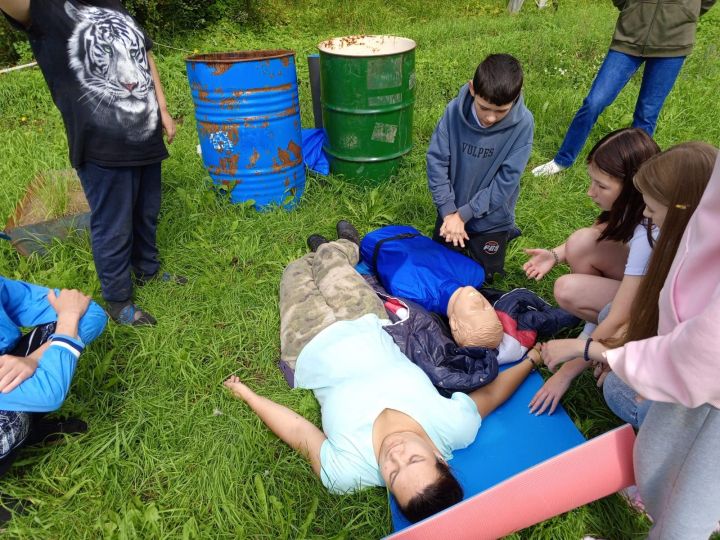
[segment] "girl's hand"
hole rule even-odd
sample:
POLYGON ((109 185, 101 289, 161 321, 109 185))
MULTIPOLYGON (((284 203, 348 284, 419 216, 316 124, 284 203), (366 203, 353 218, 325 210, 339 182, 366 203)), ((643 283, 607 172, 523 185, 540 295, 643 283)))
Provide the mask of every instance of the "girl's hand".
POLYGON ((550 251, 546 249, 524 249, 523 251, 531 258, 522 266, 528 278, 538 281, 544 277, 555 265, 555 259, 550 251))
POLYGON ((234 396, 246 402, 254 393, 250 388, 246 385, 235 375, 232 375, 222 384, 226 387, 232 392, 234 396))
POLYGON ((557 339, 542 344, 541 351, 542 357, 545 364, 551 371, 555 371, 559 365, 569 360, 583 356, 584 352, 585 340, 575 339, 557 339))
POLYGON ((601 362, 595 362, 594 365, 594 370, 593 374, 596 380, 597 387, 603 387, 604 381, 608 374, 612 371, 609 365, 605 363, 601 362))
POLYGON ((553 414, 559 404, 561 399, 567 391, 573 379, 562 372, 558 372, 551 376, 534 396, 529 404, 530 414, 540 415, 547 411, 549 415, 553 414))

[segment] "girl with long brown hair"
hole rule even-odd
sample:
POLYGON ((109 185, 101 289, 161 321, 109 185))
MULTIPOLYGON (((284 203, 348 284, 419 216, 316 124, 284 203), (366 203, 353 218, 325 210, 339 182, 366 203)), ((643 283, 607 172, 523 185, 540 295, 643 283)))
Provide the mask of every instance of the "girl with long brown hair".
MULTIPOLYGON (((595 145, 587 159, 590 184, 587 195, 600 207, 601 212, 593 225, 576 231, 562 244, 552 249, 530 249, 525 251, 531 257, 523 267, 528 277, 538 280, 545 276, 557 263, 566 262, 573 271, 556 280, 554 291, 556 300, 561 307, 590 323, 585 331, 597 338, 611 337, 616 334, 627 321, 630 306, 646 269, 651 252, 651 238, 643 221, 644 202, 640 193, 633 184, 633 178, 641 164, 660 152, 659 147, 642 129, 626 128, 608 134, 595 145), (611 301, 613 305, 607 318, 593 331, 600 312, 611 301)), ((552 414, 574 378, 586 368, 586 364, 581 359, 566 364, 543 385, 530 402, 530 412, 541 414, 547 410, 552 414)))
MULTIPOLYGON (((717 330, 720 325, 720 181, 720 159, 716 158, 715 167, 706 190, 684 232, 658 298, 638 297, 643 303, 657 305, 657 328, 649 330, 653 337, 627 342, 621 347, 610 350, 603 343, 574 340, 554 340, 543 345, 543 357, 550 370, 581 353, 595 361, 608 364, 619 377, 653 403, 640 429, 634 450, 635 476, 647 511, 654 521, 648 538, 707 539, 717 525, 720 509, 720 469, 718 462, 717 442, 720 438, 720 356, 717 351, 717 330)), ((713 153, 687 146, 675 152, 678 157, 695 152, 695 157, 683 166, 679 163, 667 164, 683 182, 695 175, 713 153)), ((671 212, 691 210, 682 202, 671 205, 664 219, 670 231, 671 212)), ((625 338, 642 335, 642 329, 633 318, 625 338)), ((657 174, 662 174, 662 163, 657 161, 657 174)), ((649 198, 650 214, 655 211, 649 198)))
MULTIPOLYGON (((657 301, 686 227, 701 199, 708 183, 718 150, 711 145, 701 142, 690 142, 677 145, 646 161, 640 168, 634 179, 634 184, 641 193, 646 204, 644 216, 661 230, 648 265, 648 271, 641 283, 631 308, 627 328, 616 337, 602 341, 607 345, 617 347, 631 341, 637 341, 657 335, 659 310, 657 301)), ((645 400, 615 374, 606 370, 607 376, 602 375, 603 392, 607 405, 619 417, 638 429, 648 411, 651 403, 645 400)))

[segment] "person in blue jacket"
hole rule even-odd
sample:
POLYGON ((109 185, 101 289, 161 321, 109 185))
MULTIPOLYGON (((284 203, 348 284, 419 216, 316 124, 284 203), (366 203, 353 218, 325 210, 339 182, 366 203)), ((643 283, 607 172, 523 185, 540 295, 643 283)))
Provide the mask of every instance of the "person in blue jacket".
POLYGON ((519 193, 521 176, 528 162, 533 142, 534 120, 522 98, 523 71, 517 59, 507 54, 491 54, 477 67, 473 79, 461 88, 457 97, 449 103, 432 136, 426 157, 428 184, 438 215, 433 239, 446 245, 465 252, 484 266, 489 282, 496 272, 503 273, 506 244, 520 233, 515 224, 515 208, 519 193))
POLYGON ((4 474, 17 456, 19 448, 25 444, 41 442, 58 434, 84 430, 84 423, 76 419, 64 421, 51 421, 43 419, 44 414, 59 409, 67 395, 78 359, 86 344, 98 337, 106 326, 107 314, 87 296, 76 290, 53 290, 0 276, 0 475, 4 474), (24 336, 20 328, 32 328, 24 336))

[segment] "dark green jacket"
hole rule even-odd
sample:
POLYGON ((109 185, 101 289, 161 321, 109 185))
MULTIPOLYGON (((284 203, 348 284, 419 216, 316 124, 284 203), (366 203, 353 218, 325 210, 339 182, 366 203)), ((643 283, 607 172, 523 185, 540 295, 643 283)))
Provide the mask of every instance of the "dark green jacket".
POLYGON ((614 50, 634 56, 653 57, 669 57, 686 56, 691 52, 694 42, 698 18, 713 6, 716 0, 612 0, 620 12, 610 48, 614 50))

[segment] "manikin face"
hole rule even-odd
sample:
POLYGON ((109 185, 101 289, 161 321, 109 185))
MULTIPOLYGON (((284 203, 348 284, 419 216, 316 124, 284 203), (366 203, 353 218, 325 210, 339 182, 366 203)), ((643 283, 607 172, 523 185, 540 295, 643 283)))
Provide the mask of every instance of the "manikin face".
POLYGON ((486 128, 490 127, 506 117, 512 108, 513 102, 502 105, 496 105, 487 101, 475 93, 472 83, 470 80, 469 85, 469 90, 474 99, 473 105, 481 125, 486 128))
POLYGON ((448 316, 452 335, 457 344, 462 347, 471 346, 494 348, 498 346, 503 336, 503 329, 495 311, 487 299, 473 287, 467 286, 459 289, 451 298, 448 308, 448 316))
POLYGON ((393 494, 401 506, 405 506, 411 499, 437 480, 439 476, 436 466, 439 457, 430 443, 416 433, 408 431, 391 433, 382 440, 378 456, 378 463, 381 474, 388 488, 393 494))
POLYGON ((588 165, 588 172, 591 182, 587 194, 600 209, 604 211, 609 211, 622 191, 622 181, 614 176, 608 175, 592 163, 588 165))
POLYGON ((643 194, 643 199, 645 203, 645 209, 643 213, 643 216, 651 220, 657 227, 661 229, 666 217, 668 211, 668 207, 664 205, 657 200, 647 194, 643 194))

